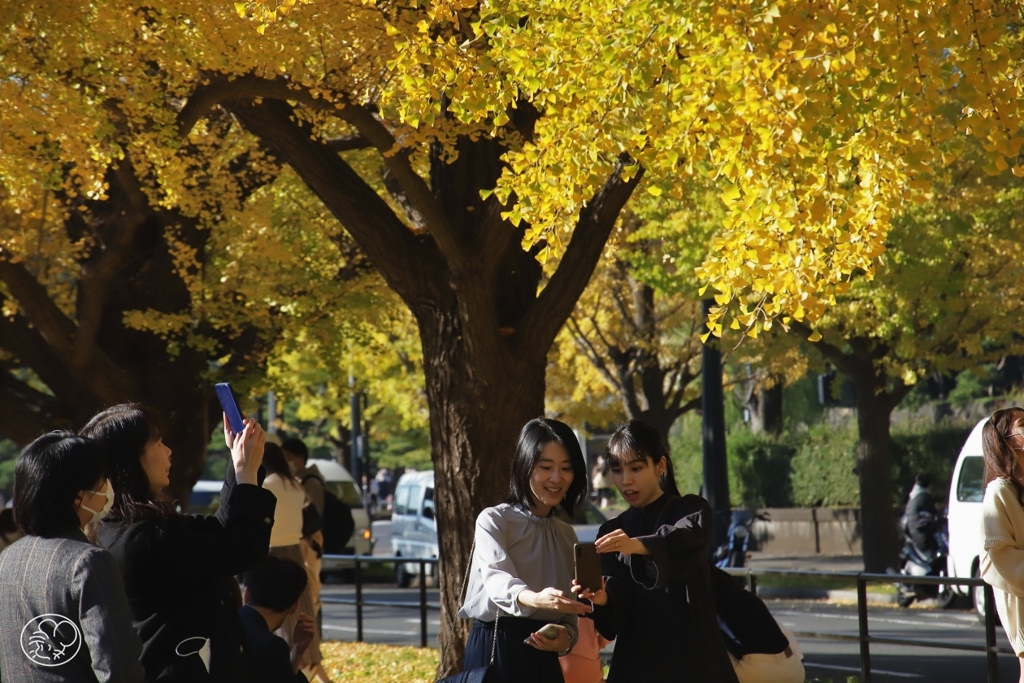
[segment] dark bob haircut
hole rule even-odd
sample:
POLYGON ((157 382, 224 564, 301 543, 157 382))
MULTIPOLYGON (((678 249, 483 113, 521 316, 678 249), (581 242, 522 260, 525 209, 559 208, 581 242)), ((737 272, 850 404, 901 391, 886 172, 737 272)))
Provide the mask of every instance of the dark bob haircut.
POLYGON ((620 467, 635 462, 649 460, 652 467, 664 456, 666 460, 666 469, 659 480, 662 491, 677 496, 681 495, 675 480, 673 463, 669 451, 657 429, 644 422, 634 419, 618 427, 609 439, 604 457, 611 467, 620 467))
POLYGON ((307 446, 301 439, 295 438, 288 438, 281 445, 282 450, 297 456, 307 459, 309 455, 309 451, 307 446))
POLYGON ((306 570, 295 561, 271 555, 261 564, 243 575, 243 583, 249 595, 249 604, 272 610, 279 613, 285 613, 299 600, 308 582, 306 570))
POLYGON ((539 417, 530 421, 522 428, 512 462, 508 503, 516 504, 528 509, 535 504, 530 486, 530 477, 544 447, 553 442, 560 444, 566 451, 572 464, 574 477, 560 505, 572 519, 576 507, 584 502, 587 494, 587 479, 586 464, 575 433, 565 424, 556 420, 539 417))
POLYGON ((94 443, 69 431, 54 431, 39 437, 24 449, 17 460, 15 469, 13 503, 15 522, 25 534, 40 537, 53 537, 80 527, 80 521, 75 509, 75 502, 80 492, 92 490, 105 475, 105 464, 102 450, 94 443))
POLYGON ((161 429, 158 415, 152 410, 142 405, 129 403, 116 405, 99 413, 80 431, 80 435, 95 441, 105 452, 109 465, 109 476, 115 490, 115 501, 112 507, 112 516, 131 524, 144 519, 164 519, 172 512, 167 502, 151 491, 149 480, 140 462, 147 445, 161 438, 161 429))

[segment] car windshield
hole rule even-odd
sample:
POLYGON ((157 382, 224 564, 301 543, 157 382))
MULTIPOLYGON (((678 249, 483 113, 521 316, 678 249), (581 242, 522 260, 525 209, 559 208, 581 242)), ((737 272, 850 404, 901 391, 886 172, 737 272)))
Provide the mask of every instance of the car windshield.
POLYGON ((327 484, 333 488, 333 493, 343 502, 353 509, 362 508, 363 504, 362 500, 353 482, 347 481, 333 482, 327 484))

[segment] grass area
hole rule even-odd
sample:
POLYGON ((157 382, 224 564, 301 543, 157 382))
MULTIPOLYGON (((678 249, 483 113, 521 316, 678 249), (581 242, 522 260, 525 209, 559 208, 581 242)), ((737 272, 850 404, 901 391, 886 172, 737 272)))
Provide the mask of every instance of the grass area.
MULTIPOLYGON (((834 590, 856 590, 856 581, 851 579, 829 579, 822 577, 816 577, 780 575, 776 576, 757 576, 757 585, 761 587, 798 588, 834 590)), ((887 583, 881 584, 869 583, 866 590, 870 593, 894 594, 896 590, 895 585, 887 583)))
MULTIPOLYGON (((323 666, 335 683, 431 683, 434 679, 439 653, 431 648, 419 648, 348 642, 326 641, 320 645, 324 656, 323 666)), ((806 683, 858 683, 857 676, 844 679, 810 679, 806 683)))
POLYGON ((430 683, 434 681, 439 654, 435 648, 404 647, 375 644, 328 641, 321 644, 321 650, 324 656, 323 665, 328 674, 335 683, 430 683))

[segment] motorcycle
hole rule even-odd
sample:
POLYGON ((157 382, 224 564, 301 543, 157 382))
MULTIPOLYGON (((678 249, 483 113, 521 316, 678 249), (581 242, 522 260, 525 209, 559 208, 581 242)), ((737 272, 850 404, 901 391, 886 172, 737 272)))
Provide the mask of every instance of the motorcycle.
POLYGON ((768 522, 770 518, 767 513, 754 513, 749 510, 737 509, 732 511, 726 542, 717 548, 714 558, 715 565, 720 568, 740 568, 745 567, 747 552, 754 522, 759 519, 768 522))
MULTIPOLYGON (((904 543, 900 556, 900 565, 897 571, 890 568, 890 573, 907 576, 947 576, 948 540, 948 529, 945 517, 941 516, 921 520, 917 523, 934 522, 933 536, 936 549, 920 549, 913 541, 910 531, 910 521, 904 516, 900 522, 904 543)), ((902 607, 909 607, 915 600, 934 599, 940 608, 948 608, 955 599, 956 594, 952 586, 902 583, 897 583, 897 603, 902 607)))

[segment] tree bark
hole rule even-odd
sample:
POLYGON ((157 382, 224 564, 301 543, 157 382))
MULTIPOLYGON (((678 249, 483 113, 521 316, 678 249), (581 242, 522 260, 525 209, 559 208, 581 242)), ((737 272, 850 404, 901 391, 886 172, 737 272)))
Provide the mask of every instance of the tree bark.
POLYGON ((781 434, 784 424, 783 401, 783 386, 780 377, 770 388, 752 389, 745 402, 745 406, 749 412, 750 418, 750 430, 754 433, 765 433, 775 435, 781 434))
MULTIPOLYGON (((856 462, 860 495, 860 523, 865 571, 879 573, 895 565, 900 545, 897 518, 894 512, 890 426, 892 411, 913 387, 889 377, 880 364, 890 350, 876 339, 853 337, 843 340, 843 346, 825 341, 815 342, 814 347, 852 380, 856 396, 858 435, 856 462)), ((811 330, 800 323, 793 323, 790 331, 805 340, 811 330)))
POLYGON ((861 501, 860 508, 860 520, 865 571, 884 574, 886 568, 894 566, 899 550, 899 540, 893 500, 890 424, 891 412, 900 400, 893 401, 894 396, 879 387, 881 378, 871 369, 859 366, 850 376, 855 386, 858 430, 857 465, 861 501))

